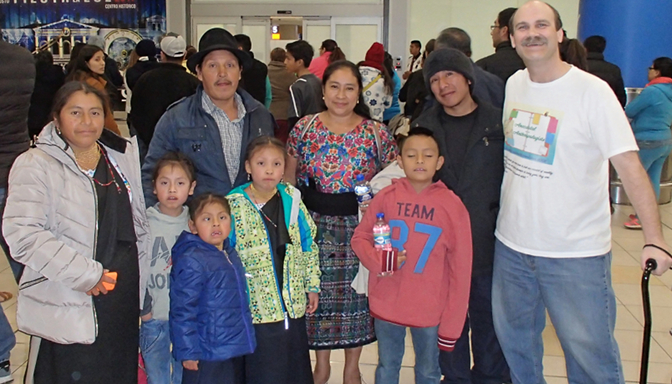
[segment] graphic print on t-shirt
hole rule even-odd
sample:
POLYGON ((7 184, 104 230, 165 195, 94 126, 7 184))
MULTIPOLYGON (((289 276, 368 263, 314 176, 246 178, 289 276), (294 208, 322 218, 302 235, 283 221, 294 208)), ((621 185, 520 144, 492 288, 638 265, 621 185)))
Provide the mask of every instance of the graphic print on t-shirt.
POLYGON ((554 160, 558 137, 560 122, 562 116, 562 112, 550 111, 543 111, 536 107, 517 105, 513 103, 508 119, 505 123, 504 131, 505 135, 505 149, 524 158, 546 164, 552 165, 554 160))

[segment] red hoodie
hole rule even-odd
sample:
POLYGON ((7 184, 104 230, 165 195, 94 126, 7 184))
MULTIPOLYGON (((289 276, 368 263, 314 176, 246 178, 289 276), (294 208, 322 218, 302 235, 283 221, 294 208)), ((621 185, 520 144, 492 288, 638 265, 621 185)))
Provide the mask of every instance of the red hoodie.
POLYGON ((464 327, 469 299, 472 259, 472 244, 469 215, 461 200, 440 181, 432 184, 418 194, 405 177, 393 180, 391 185, 383 189, 375 196, 355 232, 351 242, 352 248, 366 268, 371 271, 369 279, 369 303, 371 314, 376 318, 403 326, 416 327, 433 327, 439 324, 439 348, 451 352, 464 327), (380 257, 373 246, 373 229, 377 213, 383 213, 392 230, 392 243, 394 248, 407 251, 407 259, 402 267, 391 276, 378 277, 378 272, 382 270, 380 257))

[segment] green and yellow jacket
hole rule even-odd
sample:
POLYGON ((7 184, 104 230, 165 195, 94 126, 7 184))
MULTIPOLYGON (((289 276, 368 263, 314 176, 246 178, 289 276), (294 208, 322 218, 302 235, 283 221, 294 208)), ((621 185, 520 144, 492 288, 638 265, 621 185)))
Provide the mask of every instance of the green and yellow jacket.
POLYGON ((283 205, 285 222, 292 244, 287 244, 283 270, 283 287, 279 286, 268 234, 262 215, 245 191, 249 183, 232 190, 227 197, 231 208, 232 228, 230 238, 245 267, 249 292, 252 317, 255 324, 275 322, 304 316, 307 304, 307 292, 319 292, 320 282, 320 274, 318 248, 313 239, 316 235, 316 226, 302 201, 300 192, 291 185, 282 183, 277 186, 283 205))

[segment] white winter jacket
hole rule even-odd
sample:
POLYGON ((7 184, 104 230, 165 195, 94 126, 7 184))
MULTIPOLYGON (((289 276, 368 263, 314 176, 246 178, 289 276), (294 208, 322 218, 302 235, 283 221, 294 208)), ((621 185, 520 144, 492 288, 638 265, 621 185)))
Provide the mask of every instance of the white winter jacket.
MULTIPOLYGON (((8 196, 3 218, 3 233, 13 258, 26 266, 21 279, 17 305, 17 321, 20 331, 62 344, 92 344, 97 336, 97 320, 92 298, 85 293, 96 285, 103 272, 102 265, 95 260, 98 216, 96 191, 93 181, 80 170, 75 161, 73 151, 57 133, 51 122, 43 130, 34 147, 19 156, 14 163, 9 176, 8 196)), ((139 255, 140 279, 139 296, 142 304, 147 281, 149 241, 149 232, 141 183, 139 158, 136 144, 105 130, 99 141, 116 163, 130 185, 132 197, 132 211, 139 255)))

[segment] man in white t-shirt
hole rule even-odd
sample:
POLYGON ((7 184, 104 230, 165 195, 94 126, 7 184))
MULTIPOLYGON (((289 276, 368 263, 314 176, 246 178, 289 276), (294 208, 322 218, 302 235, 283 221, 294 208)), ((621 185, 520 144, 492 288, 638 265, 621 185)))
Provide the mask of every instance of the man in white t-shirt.
POLYGON ((562 61, 559 55, 558 44, 563 39, 562 24, 556 10, 539 0, 525 3, 512 17, 509 28, 514 46, 528 68, 511 76, 507 83, 503 118, 505 135, 505 170, 497 228, 493 281, 493 314, 496 332, 510 368, 513 383, 544 383, 542 368, 543 348, 542 334, 547 309, 563 348, 569 383, 619 384, 624 382, 618 346, 614 338, 616 304, 611 282, 611 240, 608 189, 608 161, 612 162, 623 181, 627 193, 642 222, 646 246, 642 252, 642 264, 651 257, 659 263, 653 274, 660 275, 672 265, 672 256, 662 234, 657 204, 650 183, 637 155, 638 149, 626 117, 616 97, 605 82, 562 61))

